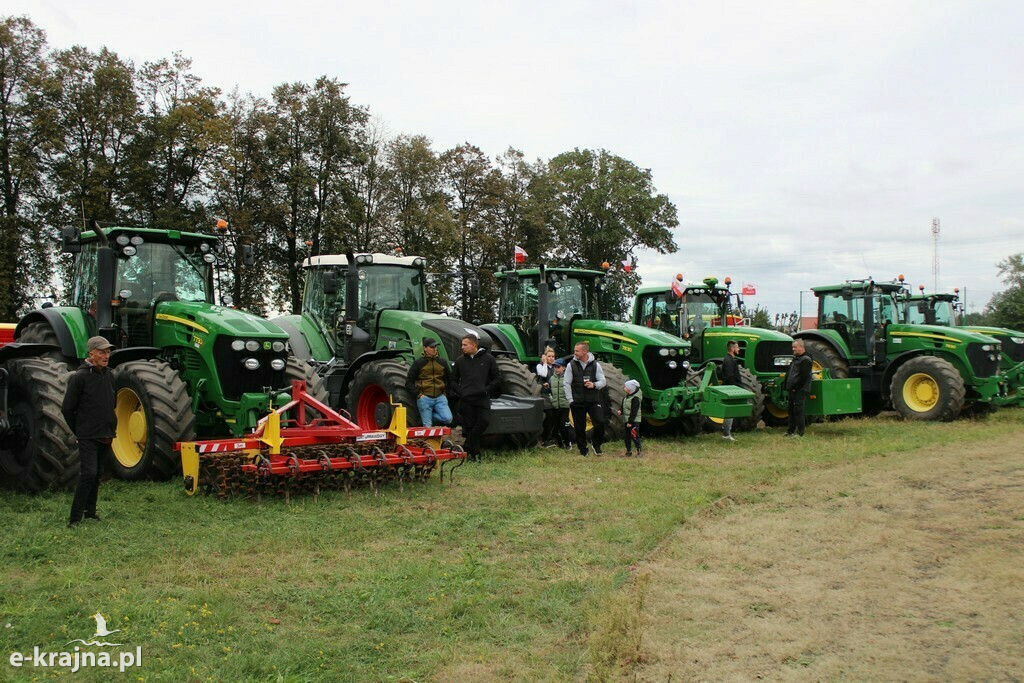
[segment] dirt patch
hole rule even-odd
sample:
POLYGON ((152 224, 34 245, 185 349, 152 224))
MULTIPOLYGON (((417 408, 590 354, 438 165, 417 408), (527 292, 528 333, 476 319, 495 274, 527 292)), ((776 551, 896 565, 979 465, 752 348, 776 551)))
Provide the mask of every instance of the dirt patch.
POLYGON ((748 679, 957 679, 1020 680, 1024 672, 1024 464, 1018 442, 1011 438, 977 444, 968 451, 951 447, 907 453, 797 475, 776 489, 763 492, 757 502, 720 507, 694 519, 635 572, 651 576, 643 617, 644 657, 624 677, 642 681, 748 679))

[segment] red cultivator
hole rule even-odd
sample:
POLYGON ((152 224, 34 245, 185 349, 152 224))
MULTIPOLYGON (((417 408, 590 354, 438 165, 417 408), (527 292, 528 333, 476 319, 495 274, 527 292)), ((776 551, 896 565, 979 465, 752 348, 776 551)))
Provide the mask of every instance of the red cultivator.
POLYGON ((224 497, 239 495, 259 497, 264 494, 283 495, 287 502, 292 493, 307 492, 317 496, 324 487, 348 490, 356 483, 368 483, 376 493, 379 484, 388 481, 426 481, 439 462, 443 481, 445 464, 450 463, 449 480, 467 455, 447 439, 452 431, 446 427, 406 427, 405 407, 394 403, 392 422, 386 430, 367 431, 308 394, 304 382, 294 381, 291 402, 267 414, 253 433, 242 439, 220 439, 179 443, 186 491, 191 496, 198 490, 224 497))

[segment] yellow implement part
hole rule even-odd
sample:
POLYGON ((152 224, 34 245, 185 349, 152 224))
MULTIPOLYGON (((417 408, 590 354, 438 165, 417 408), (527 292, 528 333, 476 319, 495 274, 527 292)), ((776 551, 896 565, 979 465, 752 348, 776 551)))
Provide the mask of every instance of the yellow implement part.
POLYGON ((283 439, 280 433, 280 414, 273 410, 268 414, 266 423, 264 426, 262 435, 258 438, 270 448, 270 454, 275 455, 279 455, 283 439))
POLYGON ((390 425, 386 431, 394 435, 397 445, 405 445, 407 441, 407 424, 406 409, 403 404, 391 401, 393 412, 390 425))
POLYGON ((199 465, 199 456, 195 443, 190 442, 181 444, 181 458, 183 473, 186 489, 186 493, 190 496, 194 495, 198 487, 199 465))

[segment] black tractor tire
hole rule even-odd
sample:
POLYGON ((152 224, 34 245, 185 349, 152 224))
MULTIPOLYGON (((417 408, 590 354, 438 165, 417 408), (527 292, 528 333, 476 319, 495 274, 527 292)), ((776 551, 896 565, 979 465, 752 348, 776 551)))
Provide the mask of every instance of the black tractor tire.
POLYGON ((115 379, 117 425, 116 434, 112 446, 114 454, 111 464, 114 475, 125 480, 164 480, 181 475, 180 453, 174 450, 174 443, 193 440, 195 436, 195 417, 187 387, 177 372, 166 362, 154 360, 128 361, 117 367, 115 379))
POLYGON ((965 404, 965 385, 962 377, 953 365, 943 358, 932 356, 917 356, 907 361, 896 370, 890 385, 890 397, 896 411, 905 419, 928 421, 951 421, 959 416, 965 404))
POLYGON ((290 391, 292 381, 300 380, 306 382, 306 390, 309 395, 329 406, 329 394, 324 379, 317 374, 313 366, 307 362, 291 355, 287 360, 285 371, 287 384, 284 388, 290 391))
POLYGON ((59 349, 61 345, 56 333, 48 322, 40 320, 28 324, 24 327, 16 341, 22 343, 36 343, 53 345, 58 348, 40 355, 40 357, 48 358, 62 364, 67 364, 67 360, 59 349))
POLYGON ((405 382, 410 366, 401 360, 395 359, 384 359, 367 362, 356 371, 349 385, 345 401, 352 420, 365 430, 379 430, 387 428, 390 424, 392 413, 389 397, 403 404, 406 408, 407 426, 417 426, 421 424, 416 403, 416 396, 406 388, 405 382))
POLYGON ((788 425, 788 416, 789 418, 788 406, 785 407, 777 406, 766 397, 764 403, 764 408, 761 417, 766 427, 783 427, 788 425))
POLYGON ((849 365, 832 346, 822 341, 809 339, 804 341, 805 351, 811 358, 812 362, 816 363, 823 368, 828 370, 832 379, 849 378, 849 365))
POLYGON ((619 415, 625 397, 624 384, 629 379, 621 370, 614 366, 610 362, 602 363, 609 398, 608 417, 606 428, 606 441, 621 440, 625 437, 625 423, 624 416, 619 415))
MULTIPOLYGON (((500 393, 522 398, 541 398, 541 386, 536 382, 536 377, 525 365, 510 357, 503 356, 495 358, 502 381, 500 393)), ((503 434, 488 434, 483 437, 482 444, 484 448, 510 450, 520 450, 534 447, 539 443, 543 435, 543 422, 530 432, 503 434)))
POLYGON ((8 403, 9 417, 16 427, 0 438, 0 477, 5 487, 28 493, 68 488, 77 478, 79 466, 77 443, 61 412, 61 407, 66 391, 69 374, 65 366, 48 358, 25 358, 8 361, 4 367, 8 374, 8 403))

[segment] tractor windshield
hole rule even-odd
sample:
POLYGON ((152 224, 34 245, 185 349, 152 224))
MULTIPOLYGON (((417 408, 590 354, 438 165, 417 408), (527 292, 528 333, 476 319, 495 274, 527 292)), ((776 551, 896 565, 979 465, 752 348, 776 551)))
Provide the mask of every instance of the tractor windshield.
POLYGON ((551 293, 548 308, 552 315, 560 320, 568 320, 578 316, 589 320, 596 319, 600 317, 595 279, 573 276, 569 276, 560 281, 561 285, 551 293))
POLYGON ((159 298, 186 301, 208 302, 212 301, 210 287, 212 265, 203 260, 203 254, 198 245, 175 244, 146 242, 137 246, 137 253, 130 257, 119 259, 115 292, 124 298, 126 307, 149 308, 159 298))
POLYGON ((426 311, 422 271, 417 268, 392 265, 369 265, 360 267, 359 280, 359 313, 357 317, 357 324, 364 329, 371 329, 375 323, 376 313, 383 309, 396 309, 414 311, 426 311))
POLYGON ((700 293, 686 292, 681 303, 684 316, 684 323, 686 330, 692 334, 698 334, 704 329, 710 326, 717 326, 721 324, 721 316, 719 303, 714 300, 711 295, 705 292, 700 293))

